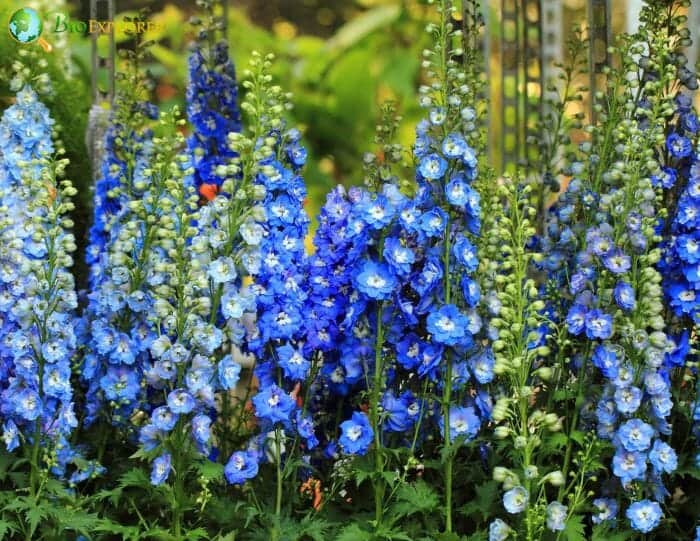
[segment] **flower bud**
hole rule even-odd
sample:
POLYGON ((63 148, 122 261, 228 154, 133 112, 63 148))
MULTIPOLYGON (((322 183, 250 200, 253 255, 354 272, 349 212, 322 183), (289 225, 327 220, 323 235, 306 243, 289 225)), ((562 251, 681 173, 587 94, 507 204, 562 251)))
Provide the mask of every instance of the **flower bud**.
POLYGON ((500 440, 504 439, 508 437, 511 431, 512 430, 508 427, 504 425, 500 425, 495 428, 494 432, 494 436, 495 438, 500 440))
POLYGON ((547 474, 542 480, 542 482, 547 482, 553 486, 556 487, 562 486, 564 483, 564 477, 561 471, 557 470, 547 474))

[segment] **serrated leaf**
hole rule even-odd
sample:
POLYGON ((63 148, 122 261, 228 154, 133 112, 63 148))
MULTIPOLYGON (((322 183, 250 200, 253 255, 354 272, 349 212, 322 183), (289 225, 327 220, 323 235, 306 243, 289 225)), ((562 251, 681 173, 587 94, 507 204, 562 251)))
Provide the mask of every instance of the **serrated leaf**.
POLYGON ((35 506, 30 508, 25 512, 25 517, 29 525, 30 533, 33 534, 36 530, 40 523, 46 519, 49 515, 48 511, 44 506, 40 505, 35 506))
POLYGON ((362 530, 358 524, 350 524, 341 531, 337 537, 335 541, 372 541, 372 535, 368 532, 362 530))
POLYGON ((119 488, 138 487, 151 487, 150 481, 144 470, 137 468, 133 468, 122 475, 119 479, 118 486, 119 488))
POLYGON ((14 534, 18 531, 16 527, 11 523, 4 520, 0 519, 0 539, 4 539, 6 535, 10 533, 14 534))
POLYGON ((101 522, 101 520, 97 514, 92 514, 79 511, 68 511, 64 509, 59 509, 56 515, 61 527, 64 529, 74 531, 83 534, 88 535, 90 531, 95 529, 101 522))
POLYGON ((397 499, 397 503, 392 506, 392 511, 399 516, 408 516, 418 513, 429 513, 440 507, 440 501, 437 495, 428 484, 423 481, 418 481, 414 483, 402 485, 397 491, 396 495, 397 499))
POLYGON ((474 498, 463 506, 460 510, 461 514, 468 517, 472 516, 478 513, 481 515, 482 520, 486 520, 491 514, 490 512, 494 505, 494 503, 498 501, 499 483, 493 480, 489 480, 475 488, 476 493, 474 498))
POLYGON ((591 541, 626 541, 631 536, 625 532, 614 532, 607 526, 602 524, 594 526, 592 533, 591 541))
POLYGON ((299 525, 299 535, 298 539, 302 539, 305 536, 310 538, 314 541, 324 541, 329 538, 330 527, 330 523, 316 516, 305 516, 299 525))
POLYGON ((586 541, 585 532, 585 527, 582 521, 582 517, 579 515, 574 515, 567 520, 565 528, 562 532, 566 541, 586 541))
POLYGON ((208 460, 200 463, 197 468, 199 472, 201 477, 208 481, 215 481, 223 479, 224 473, 224 466, 218 463, 209 461, 208 460))
POLYGON ((558 432, 547 436, 546 443, 547 446, 553 449, 563 448, 567 445, 568 439, 567 435, 561 432, 558 432))

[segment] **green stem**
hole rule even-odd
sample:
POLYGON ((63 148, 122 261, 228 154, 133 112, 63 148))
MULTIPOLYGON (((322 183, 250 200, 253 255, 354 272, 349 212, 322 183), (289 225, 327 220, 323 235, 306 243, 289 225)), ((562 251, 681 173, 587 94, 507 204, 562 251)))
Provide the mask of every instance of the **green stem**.
POLYGON ((280 439, 281 437, 279 428, 275 428, 275 452, 276 474, 276 489, 275 512, 275 522, 272 531, 272 540, 276 541, 280 539, 281 532, 280 532, 283 486, 283 479, 281 463, 281 444, 280 439))
MULTIPOLYGON (((450 410, 452 386, 452 374, 453 370, 452 361, 449 349, 445 353, 446 370, 443 394, 443 408, 444 444, 449 450, 446 457, 444 473, 445 477, 445 529, 447 533, 452 533, 452 514, 453 464, 454 458, 451 446, 450 421, 450 410)), ((449 305, 451 298, 451 285, 449 268, 451 243, 450 242, 450 220, 448 215, 445 227, 445 238, 443 258, 444 286, 445 303, 449 305)))
POLYGON ((588 359, 590 348, 588 349, 579 372, 579 379, 577 387, 577 395, 575 401, 572 421, 569 429, 565 454, 562 471, 564 478, 564 482, 559 491, 558 498, 560 502, 564 496, 564 491, 568 481, 568 472, 570 465, 572 449, 573 449, 571 435, 576 429, 581 405, 584 395, 584 384, 588 359))
POLYGON ((184 504, 184 477, 183 466, 181 456, 182 452, 180 450, 182 446, 183 440, 181 436, 182 428, 180 419, 177 429, 177 449, 175 451, 175 472, 174 495, 173 515, 174 535, 177 540, 180 540, 182 535, 182 516, 184 504))
POLYGON ((34 438, 31 455, 30 470, 30 482, 29 486, 30 490, 30 494, 33 499, 38 500, 39 457, 41 433, 41 428, 40 421, 38 418, 35 423, 34 438))
POLYGON ((384 339, 383 316, 383 303, 379 302, 377 309, 377 334, 375 346, 375 361, 371 403, 371 422, 374 433, 374 437, 375 475, 373 483, 375 503, 375 514, 376 528, 379 528, 383 517, 383 511, 385 487, 382 475, 384 468, 384 458, 382 453, 382 449, 379 416, 379 407, 380 397, 383 381, 382 350, 384 339))

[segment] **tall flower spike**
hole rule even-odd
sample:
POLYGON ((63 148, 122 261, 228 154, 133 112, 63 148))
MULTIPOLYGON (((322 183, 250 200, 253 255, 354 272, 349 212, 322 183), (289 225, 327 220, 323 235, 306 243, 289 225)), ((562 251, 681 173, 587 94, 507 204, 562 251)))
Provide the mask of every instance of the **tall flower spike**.
POLYGON ((40 487, 42 471, 51 468, 55 474, 63 475, 75 455, 68 442, 68 437, 78 422, 73 410, 71 379, 71 360, 77 345, 75 312, 77 300, 72 274, 68 270, 73 262, 71 254, 75 249, 74 236, 66 229, 73 225, 66 215, 74 208, 69 198, 77 193, 68 180, 61 180, 68 160, 52 160, 52 122, 47 111, 30 88, 26 87, 17 95, 17 102, 6 111, 0 124, 2 165, 0 172, 0 228, 2 272, 0 276, 0 325, 2 332, 0 355, 2 362, 2 403, 3 439, 10 452, 23 443, 30 466, 30 491, 35 496, 40 487))
MULTIPOLYGON (((668 333, 669 326, 662 316, 661 277, 655 267, 660 258, 658 226, 664 214, 652 185, 664 175, 654 159, 654 147, 665 138, 665 126, 672 97, 666 90, 676 86, 674 68, 667 64, 677 36, 665 34, 675 15, 673 5, 650 3, 643 9, 643 30, 637 35, 620 37, 619 67, 608 71, 608 87, 626 90, 607 97, 597 96, 600 123, 589 128, 592 138, 579 146, 578 160, 568 165, 573 177, 553 213, 554 220, 547 228, 553 252, 543 260, 546 270, 564 280, 552 288, 553 314, 561 310, 573 350, 569 374, 558 374, 558 381, 575 380, 576 401, 584 404, 568 423, 569 440, 564 455, 563 473, 566 479, 570 475, 575 438, 570 437, 581 429, 595 429, 599 439, 613 442, 612 471, 633 504, 627 513, 629 519, 644 496, 660 502, 667 496, 662 477, 676 469, 676 454, 666 441, 672 430, 668 418, 673 406, 665 360, 679 349, 668 333), (637 56, 646 49, 637 41, 645 41, 654 59, 637 56), (619 145, 608 145, 613 138, 619 145)), ((570 514, 583 507, 585 497, 570 500, 570 514)), ((631 518, 632 528, 640 529, 640 522, 631 518)))
POLYGON ((13 315, 13 307, 20 301, 24 303, 25 288, 23 284, 22 267, 27 263, 23 245, 33 232, 29 220, 27 204, 30 199, 30 187, 27 180, 40 178, 42 166, 38 162, 54 152, 51 132, 53 123, 48 110, 38 99, 36 93, 29 87, 24 87, 17 95, 15 104, 5 110, 0 125, 0 189, 2 193, 0 204, 3 209, 0 220, 3 241, 0 245, 0 259, 2 266, 0 297, 0 367, 3 384, 7 385, 8 379, 13 372, 14 350, 10 338, 11 334, 20 329, 20 317, 13 315))
POLYGON ((117 74, 117 92, 110 126, 107 131, 101 177, 97 180, 94 197, 93 222, 90 229, 86 260, 90 268, 88 304, 83 314, 83 322, 89 338, 81 369, 81 376, 87 386, 84 422, 88 426, 101 416, 111 423, 124 425, 141 398, 141 367, 151 338, 145 326, 146 315, 150 307, 150 300, 144 293, 144 284, 157 254, 150 253, 150 245, 155 227, 154 221, 148 221, 146 215, 158 216, 161 211, 157 208, 158 194, 165 186, 151 184, 148 172, 153 152, 149 122, 158 116, 157 108, 146 100, 151 83, 141 67, 148 50, 138 33, 135 49, 119 51, 125 59, 124 71, 117 74))
POLYGON ((194 130, 186 142, 195 173, 187 180, 192 182, 203 200, 212 200, 219 191, 226 176, 230 159, 236 154, 229 148, 227 137, 229 133, 241 131, 241 120, 237 100, 238 95, 235 69, 228 52, 228 43, 224 40, 213 43, 214 35, 220 23, 213 11, 215 2, 212 2, 204 20, 195 19, 194 22, 200 25, 197 39, 193 44, 188 63, 189 69, 189 80, 186 94, 188 118, 194 130))
POLYGON ((89 243, 86 253, 86 261, 90 269, 90 286, 95 287, 109 270, 103 258, 108 246, 116 238, 117 232, 113 231, 129 201, 136 194, 144 191, 142 173, 148 161, 153 148, 150 142, 151 133, 148 127, 149 120, 158 119, 158 109, 147 100, 151 83, 141 64, 147 54, 147 44, 142 41, 141 34, 135 34, 136 46, 134 50, 120 50, 121 56, 125 58, 124 71, 117 73, 117 88, 111 120, 105 137, 103 162, 93 198, 93 220, 89 233, 89 243))
MULTIPOLYGON (((301 146, 299 130, 286 130, 281 116, 287 101, 279 87, 270 84, 270 56, 264 59, 254 55, 246 83, 252 88, 243 106, 257 120, 258 125, 251 126, 252 138, 245 133, 231 137, 232 147, 237 151, 243 182, 252 181, 252 187, 260 201, 256 212, 262 220, 256 222, 250 219, 241 226, 241 235, 252 245, 244 261, 253 281, 252 289, 256 298, 257 319, 255 328, 248 336, 246 343, 248 350, 256 356, 256 374, 260 387, 252 401, 259 424, 259 432, 250 445, 257 462, 267 460, 276 463, 279 477, 283 464, 282 449, 290 447, 288 438, 303 438, 309 448, 314 447, 314 428, 305 417, 306 405, 299 407, 293 393, 300 397, 298 386, 306 386, 312 375, 311 361, 304 356, 304 303, 307 295, 302 286, 308 273, 304 242, 308 229, 309 220, 303 207, 307 191, 300 173, 306 159, 306 150, 301 146)), ((242 464, 240 453, 232 456, 229 465, 242 464)), ((228 475, 229 482, 239 482, 240 477, 233 472, 228 475)))

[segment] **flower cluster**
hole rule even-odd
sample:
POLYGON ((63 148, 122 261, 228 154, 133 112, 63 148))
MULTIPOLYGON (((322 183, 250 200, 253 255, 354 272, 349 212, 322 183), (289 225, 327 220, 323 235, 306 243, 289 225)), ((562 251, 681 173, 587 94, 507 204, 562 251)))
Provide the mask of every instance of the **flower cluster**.
MULTIPOLYGON (((250 247, 247 269, 252 278, 253 303, 257 314, 254 329, 247 335, 246 350, 256 358, 255 374, 259 387, 252 400, 259 433, 250 440, 246 451, 237 451, 229 459, 226 475, 229 483, 240 484, 257 473, 257 463, 265 459, 280 465, 287 446, 299 439, 308 451, 317 445, 313 422, 303 401, 303 394, 313 378, 309 351, 305 348, 304 309, 307 297, 304 287, 308 272, 304 243, 308 230, 309 219, 303 207, 307 192, 301 171, 306 161, 306 151, 300 142, 301 134, 297 129, 285 130, 283 121, 275 116, 285 101, 279 87, 269 85, 265 80, 270 59, 252 61, 253 82, 264 97, 273 114, 262 123, 265 131, 250 141, 257 159, 251 174, 243 166, 244 183, 250 176, 258 204, 255 211, 264 220, 256 221, 250 216, 240 227, 240 235, 250 247)), ((245 136, 232 137, 236 148, 236 141, 242 157, 246 152, 245 136)), ((242 106, 250 108, 253 104, 247 100, 242 106)))
MULTIPOLYGON (((424 53, 436 79, 444 76, 448 88, 424 87, 420 103, 427 109, 427 119, 419 124, 413 153, 416 181, 415 195, 408 196, 401 191, 395 169, 401 159, 401 148, 381 139, 383 158, 369 154, 365 160, 368 189, 333 190, 322 210, 310 275, 309 343, 322 352, 324 362, 320 376, 323 403, 338 402, 333 396, 342 396, 337 416, 348 419, 340 424, 339 450, 350 455, 364 455, 371 449, 378 472, 384 469, 383 447, 397 441, 412 454, 418 452, 421 444, 439 434, 447 447, 457 447, 476 438, 483 420, 490 418, 491 400, 483 388, 494 378, 494 354, 481 343, 480 288, 474 276, 479 265, 475 240, 480 231, 480 195, 472 184, 478 175, 476 150, 467 142, 473 139, 475 110, 466 103, 471 91, 451 54, 446 56, 438 49, 424 53), (348 405, 361 409, 349 413, 348 405), (442 400, 435 400, 436 393, 443 393, 442 400)), ((442 47, 459 34, 449 21, 450 7, 441 11, 441 24, 428 27, 442 47)), ((375 482, 376 520, 381 520, 383 485, 375 482)), ((329 427, 327 456, 333 456, 337 444, 329 427)), ((391 122, 385 119, 379 133, 392 133, 391 122)))
POLYGON ((241 131, 240 111, 238 107, 235 69, 228 52, 228 43, 224 40, 213 43, 217 22, 213 14, 208 14, 207 21, 203 22, 189 58, 189 80, 186 93, 187 115, 193 130, 187 141, 188 150, 192 157, 191 165, 194 169, 194 175, 190 180, 204 199, 211 200, 221 188, 230 160, 235 154, 229 144, 227 137, 229 133, 241 131))
MULTIPOLYGON (((558 287, 567 290, 550 295, 552 315, 562 321, 573 345, 574 360, 569 369, 579 383, 577 395, 585 404, 579 412, 582 428, 595 430, 598 439, 613 444, 612 472, 632 503, 625 513, 633 529, 646 533, 657 526, 662 515, 659 503, 668 496, 663 477, 677 468, 677 454, 668 442, 672 431, 669 421, 673 405, 671 386, 673 370, 682 365, 688 351, 686 334, 675 341, 663 316, 662 278, 656 267, 661 257, 660 244, 664 211, 659 208, 656 190, 675 183, 676 171, 659 167, 654 146, 663 139, 672 96, 666 95, 664 85, 674 77, 674 70, 660 67, 647 59, 642 61, 648 73, 657 70, 655 75, 639 82, 640 92, 619 95, 615 102, 599 106, 599 124, 591 127, 592 139, 580 145, 578 157, 568 165, 573 178, 553 210, 542 245, 545 256, 541 266, 550 272, 558 287), (604 150, 608 136, 621 143, 613 149, 604 150)), ((640 77, 636 44, 626 44, 621 50, 621 69, 609 72, 610 84, 624 86, 640 77)), ((619 503, 601 497, 593 502, 601 511, 593 517, 596 523, 614 521, 619 503)), ((666 151, 672 155, 688 157, 690 144, 677 132, 666 138, 666 151)), ((562 471, 570 476, 568 453, 562 471)), ((658 23, 647 17, 646 24, 652 26, 658 23)), ((672 57, 660 55, 660 63, 672 57)))
POLYGON ((670 239, 666 245, 660 267, 664 277, 664 289, 670 306, 676 316, 687 316, 697 323, 700 319, 700 288, 700 279, 697 275, 697 265, 700 261, 698 254, 698 233, 700 226, 698 215, 700 211, 700 164, 697 158, 697 139, 700 128, 700 122, 691 107, 690 99, 682 94, 676 98, 677 118, 673 125, 673 132, 668 135, 664 155, 668 158, 660 174, 653 179, 655 184, 665 190, 670 190, 677 209, 669 221, 670 239))
POLYGON ((74 208, 69 198, 77 193, 68 180, 60 180, 68 160, 53 161, 52 121, 47 110, 30 87, 24 87, 17 95, 16 103, 6 110, 0 123, 0 198, 2 202, 0 224, 0 269, 0 333, 0 379, 2 402, 3 441, 10 452, 24 444, 32 449, 32 490, 36 490, 38 461, 62 476, 75 454, 68 442, 69 434, 79 424, 73 409, 73 389, 71 383, 71 360, 77 347, 76 320, 77 297, 70 268, 75 244, 73 236, 68 230, 73 224, 66 214, 74 208))

